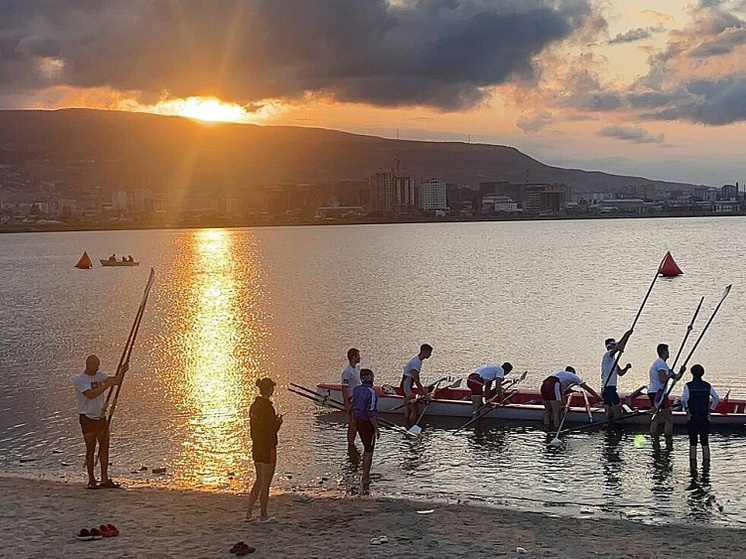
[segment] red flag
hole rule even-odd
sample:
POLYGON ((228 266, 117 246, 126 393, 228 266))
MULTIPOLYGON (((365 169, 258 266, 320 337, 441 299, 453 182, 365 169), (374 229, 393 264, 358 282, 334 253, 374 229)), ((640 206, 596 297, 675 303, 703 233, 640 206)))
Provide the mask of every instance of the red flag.
POLYGON ((76 268, 83 269, 90 269, 94 266, 93 265, 89 257, 85 251, 82 256, 78 262, 75 266, 76 268))
POLYGON ((670 252, 667 252, 659 268, 659 272, 662 276, 667 277, 674 277, 683 274, 682 270, 679 267, 674 260, 670 252))

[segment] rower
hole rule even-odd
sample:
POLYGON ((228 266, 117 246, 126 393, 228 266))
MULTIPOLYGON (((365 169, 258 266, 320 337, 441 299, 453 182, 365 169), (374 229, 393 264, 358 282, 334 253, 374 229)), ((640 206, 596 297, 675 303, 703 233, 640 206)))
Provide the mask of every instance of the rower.
POLYGON ((361 383, 353 390, 352 403, 353 415, 364 446, 362 481, 363 494, 368 494, 370 486, 370 473, 376 440, 380 437, 380 433, 377 421, 377 409, 378 397, 373 387, 374 377, 373 371, 369 369, 360 370, 361 383))
POLYGON ((511 372, 513 369, 512 363, 506 362, 501 365, 491 364, 484 365, 468 376, 467 381, 467 385, 470 390, 475 414, 484 403, 483 398, 488 401, 501 398, 503 393, 502 384, 505 375, 511 372), (494 381, 495 387, 491 387, 494 381))
POLYGON ((341 380, 343 400, 345 412, 347 416, 348 426, 347 435, 348 451, 352 451, 354 447, 354 443, 357 432, 355 422, 355 417, 352 410, 351 401, 352 395, 355 387, 361 384, 360 371, 360 363, 361 359, 359 350, 356 348, 350 348, 347 352, 348 363, 341 375, 341 380))
POLYGON ((541 394, 544 406, 544 425, 551 429, 559 429, 563 395, 570 390, 573 386, 578 385, 584 390, 596 398, 601 399, 600 395, 596 391, 586 384, 582 378, 577 375, 575 369, 568 365, 564 370, 555 372, 544 380, 541 386, 541 394))
POLYGON ((703 467, 708 469, 710 461, 709 434, 710 423, 709 418, 710 412, 715 410, 720 400, 719 396, 713 387, 702 379, 705 371, 702 365, 696 364, 691 369, 693 379, 684 386, 681 398, 683 409, 688 415, 687 427, 690 441, 690 449, 689 453, 691 469, 697 469, 697 447, 698 439, 702 446, 703 452, 703 467))
POLYGON ((408 428, 416 423, 419 415, 419 405, 414 393, 414 385, 419 389, 425 401, 429 401, 429 395, 423 386, 421 379, 421 370, 423 362, 431 356, 433 348, 428 344, 421 344, 419 353, 410 359, 403 369, 403 374, 400 385, 407 403, 406 410, 406 420, 408 428))
MULTIPOLYGON (((660 343, 656 349, 658 357, 650 367, 649 373, 648 396, 650 400, 651 406, 655 411, 651 422, 650 431, 651 436, 657 439, 659 432, 659 426, 662 420, 664 423, 664 432, 668 443, 672 443, 673 431, 673 418, 670 399, 665 395, 666 387, 668 380, 676 377, 675 373, 671 370, 666 361, 669 357, 669 345, 660 343), (656 405, 658 398, 662 400, 656 405)), ((682 367, 681 371, 682 375, 686 368, 682 367)))
POLYGON ((607 419, 616 420, 622 417, 623 412, 617 390, 618 377, 624 376, 631 367, 631 364, 627 363, 624 368, 620 368, 618 364, 614 365, 618 360, 617 353, 623 353, 627 342, 634 330, 630 330, 626 331, 618 343, 614 338, 606 338, 605 343, 606 351, 603 356, 601 363, 601 379, 602 393, 601 393, 606 410, 607 419))

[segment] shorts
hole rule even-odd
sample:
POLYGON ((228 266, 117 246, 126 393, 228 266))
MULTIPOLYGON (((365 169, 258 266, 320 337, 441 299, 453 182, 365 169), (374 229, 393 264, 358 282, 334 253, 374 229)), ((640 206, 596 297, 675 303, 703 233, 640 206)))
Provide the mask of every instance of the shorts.
POLYGON ((618 395, 616 386, 607 386, 602 393, 602 397, 605 404, 609 406, 616 406, 620 404, 620 399, 618 395))
POLYGON ((272 464, 276 463, 276 447, 272 448, 259 447, 255 446, 252 449, 253 462, 268 464, 272 464))
POLYGON ((106 419, 92 419, 83 414, 79 414, 79 421, 84 435, 91 433, 96 433, 97 435, 104 432, 106 428, 107 423, 106 419))
POLYGON ((373 453, 375 446, 375 428, 371 420, 356 418, 356 422, 357 430, 363 444, 365 453, 373 453))
POLYGON ((413 377, 403 376, 400 385, 406 398, 410 399, 414 397, 413 384, 413 377))
POLYGON ((484 382, 482 378, 479 374, 475 372, 469 375, 467 379, 467 386, 471 391, 472 396, 482 396, 484 393, 484 382))
POLYGON ((687 423, 687 428, 690 442, 690 446, 697 446, 698 439, 703 447, 709 447, 709 436, 710 424, 709 419, 705 417, 706 418, 691 418, 687 423))
POLYGON ((560 379, 554 376, 550 376, 544 380, 541 386, 541 396, 544 401, 561 401, 562 399, 560 391, 560 379))
MULTIPOLYGON (((655 404, 657 397, 658 393, 649 392, 648 395, 652 408, 655 408, 655 404)), ((660 409, 665 409, 671 407, 671 403, 670 399, 666 396, 661 404, 660 409)))

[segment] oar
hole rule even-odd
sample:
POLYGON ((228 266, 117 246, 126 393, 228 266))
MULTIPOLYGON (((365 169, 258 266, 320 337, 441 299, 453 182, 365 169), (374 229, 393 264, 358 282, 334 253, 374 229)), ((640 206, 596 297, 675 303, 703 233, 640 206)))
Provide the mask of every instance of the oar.
MULTIPOLYGON (((293 383, 289 383, 291 387, 298 389, 296 390, 289 388, 288 390, 298 395, 305 397, 314 401, 318 404, 342 411, 344 411, 344 404, 328 396, 324 396, 304 386, 293 383), (306 391, 309 394, 304 394, 298 390, 306 391)), ((410 435, 409 431, 400 425, 380 417, 378 417, 377 421, 382 424, 390 427, 405 434, 410 435)))
MULTIPOLYGON (((631 326, 630 330, 634 330, 639 318, 646 303, 659 276, 661 268, 665 259, 665 255, 659 266, 640 307, 631 326)), ((623 346, 617 353, 612 367, 602 387, 601 395, 602 395, 612 377, 616 371, 617 367, 625 348, 623 346)))
POLYGON ((431 392, 427 402, 419 416, 415 424, 411 426, 408 430, 412 435, 418 435, 422 433, 422 429, 419 424, 433 400, 434 396, 438 389, 437 386, 441 381, 447 379, 442 379, 433 384, 434 388, 431 392))
MULTIPOLYGON (((455 434, 469 426, 483 417, 496 408, 499 407, 511 399, 518 391, 516 390, 499 402, 489 401, 485 403, 477 409, 473 418, 454 431, 455 434)), ((518 378, 511 381, 504 386, 504 390, 509 389, 523 381, 527 375, 527 371, 523 371, 525 372, 518 378)))
MULTIPOLYGON (((437 391, 448 389, 454 389, 459 387, 461 383, 461 379, 458 379, 449 385, 441 388, 437 388, 431 392, 433 398, 437 391)), ((408 405, 405 397, 405 402, 387 411, 391 412, 396 411, 408 405)), ((437 386, 441 382, 447 380, 451 380, 451 377, 444 377, 429 387, 437 386)))
POLYGON ((599 422, 585 424, 581 426, 569 428, 561 431, 558 435, 563 435, 581 432, 606 425, 612 422, 621 422, 627 419, 650 413, 650 410, 635 410, 634 412, 622 415, 622 417, 618 419, 606 419, 599 422))
POLYGON ((656 399, 656 409, 652 419, 656 417, 662 404, 669 395, 678 381, 683 375, 687 365, 715 317, 724 301, 728 295, 733 284, 726 286, 726 287, 722 296, 709 319, 686 358, 681 367, 679 374, 674 376, 668 389, 662 392, 662 397, 656 399))
POLYGON ((594 422, 588 396, 585 390, 582 390, 583 397, 584 399, 585 405, 589 420, 589 424, 594 422))
POLYGON ((567 402, 565 406, 565 410, 555 437, 550 441, 550 445, 555 446, 561 444, 561 439, 559 439, 559 435, 561 431, 571 406, 571 402, 575 392, 572 390, 568 396, 567 402))

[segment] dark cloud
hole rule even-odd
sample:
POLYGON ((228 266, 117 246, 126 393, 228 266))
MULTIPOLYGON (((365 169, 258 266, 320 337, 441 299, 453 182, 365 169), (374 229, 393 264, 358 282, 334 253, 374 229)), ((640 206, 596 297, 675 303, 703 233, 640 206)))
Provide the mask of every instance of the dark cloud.
POLYGON ((612 91, 599 91, 588 93, 579 93, 572 96, 565 101, 566 105, 581 109, 593 111, 610 111, 622 108, 625 104, 625 100, 622 94, 612 91))
POLYGON ((690 51, 689 56, 693 58, 705 58, 727 54, 731 53, 737 47, 746 44, 746 30, 742 28, 740 29, 726 33, 713 40, 704 42, 699 45, 690 51))
POLYGON ((691 98, 691 94, 681 90, 673 91, 657 91, 633 92, 626 95, 626 100, 632 108, 639 109, 652 109, 662 107, 691 98))
POLYGON ((621 44, 634 42, 652 37, 653 33, 664 31, 664 27, 647 27, 645 28, 640 28, 632 29, 624 33, 617 34, 614 38, 608 41, 608 44, 621 44))
POLYGON ((642 117, 649 120, 681 120, 710 125, 726 125, 746 120, 746 77, 734 78, 719 80, 700 80, 688 84, 686 88, 688 92, 695 96, 693 101, 674 104, 657 112, 644 114, 642 117))
POLYGON ((155 93, 166 91, 175 96, 210 94, 245 103, 269 98, 300 98, 309 93, 331 96, 336 100, 390 106, 417 104, 452 109, 474 106, 484 100, 490 87, 518 77, 533 76, 533 58, 549 44, 566 38, 598 14, 593 13, 590 0, 413 0, 392 3, 387 0, 118 0, 76 0, 70 3, 41 0, 0 0, 0 92, 11 93, 54 86, 99 87, 155 93))
POLYGON ((613 138, 638 144, 646 144, 650 143, 661 144, 664 140, 664 134, 655 135, 651 135, 645 129, 633 127, 617 126, 607 126, 598 131, 598 136, 613 138))
POLYGON ((521 117, 516 122, 517 127, 526 133, 534 133, 539 131, 553 122, 553 115, 547 111, 543 111, 531 117, 521 117))

